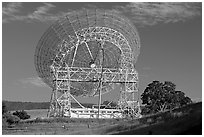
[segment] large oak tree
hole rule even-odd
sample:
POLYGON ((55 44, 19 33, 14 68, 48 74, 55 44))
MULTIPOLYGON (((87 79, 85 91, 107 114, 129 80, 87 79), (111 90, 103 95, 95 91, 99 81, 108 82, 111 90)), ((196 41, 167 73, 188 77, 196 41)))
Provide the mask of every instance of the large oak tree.
POLYGON ((190 98, 185 96, 185 94, 181 91, 176 91, 176 85, 173 83, 169 81, 165 81, 164 83, 157 81, 153 81, 153 82, 149 84, 146 88, 144 92, 141 96, 142 104, 146 105, 145 106, 145 108, 143 110, 143 114, 154 113, 160 112, 177 107, 181 107, 190 103, 192 103, 191 99, 190 98))

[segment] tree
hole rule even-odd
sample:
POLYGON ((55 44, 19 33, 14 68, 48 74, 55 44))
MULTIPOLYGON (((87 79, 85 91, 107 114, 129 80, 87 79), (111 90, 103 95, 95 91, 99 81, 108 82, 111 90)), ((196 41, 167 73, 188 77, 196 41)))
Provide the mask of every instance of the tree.
POLYGON ((26 111, 22 110, 23 111, 17 111, 12 114, 16 116, 17 116, 21 119, 26 120, 24 119, 29 119, 30 118, 30 114, 29 116, 26 111))
POLYGON ((153 81, 153 82, 149 84, 146 88, 144 92, 141 96, 142 104, 145 104, 145 108, 143 110, 143 114, 151 113, 155 113, 160 112, 177 107, 181 107, 192 102, 190 98, 185 96, 185 94, 181 91, 176 91, 176 85, 173 83, 169 81, 164 81, 166 82, 162 83, 158 81, 153 81))

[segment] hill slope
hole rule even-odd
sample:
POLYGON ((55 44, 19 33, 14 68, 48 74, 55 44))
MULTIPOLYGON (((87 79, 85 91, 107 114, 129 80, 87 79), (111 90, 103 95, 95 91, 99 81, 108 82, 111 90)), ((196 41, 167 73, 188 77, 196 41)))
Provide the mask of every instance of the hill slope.
POLYGON ((138 119, 133 119, 120 121, 116 124, 112 125, 107 125, 102 128, 94 129, 83 131, 76 132, 75 134, 100 134, 107 135, 105 134, 126 135, 190 135, 188 134, 195 135, 201 135, 202 133, 202 104, 201 102, 199 103, 191 104, 182 108, 179 108, 172 111, 174 112, 166 112, 148 116, 138 119))
POLYGON ((185 135, 189 134, 193 135, 198 134, 196 135, 201 135, 202 133, 202 102, 198 103, 192 104, 182 108, 176 109, 171 113, 167 112, 159 114, 153 115, 155 116, 143 117, 145 118, 139 120, 139 123, 143 123, 142 125, 126 124, 126 128, 124 130, 116 131, 115 134, 112 130, 110 134, 130 135, 132 134, 145 135, 151 134, 158 135, 177 135, 175 134, 185 135))
POLYGON ((182 108, 176 109, 171 112, 165 112, 147 116, 139 119, 78 119, 60 118, 52 119, 54 118, 38 119, 34 119, 30 120, 22 121, 13 128, 7 128, 2 130, 2 134, 18 134, 20 135, 25 134, 32 135, 41 134, 45 134, 54 135, 52 134, 65 135, 73 134, 82 135, 89 135, 87 134, 98 135, 117 134, 129 135, 133 134, 138 135, 158 134, 159 135, 185 135, 187 134, 198 135, 202 134, 202 103, 194 103, 196 104, 191 104, 182 108))

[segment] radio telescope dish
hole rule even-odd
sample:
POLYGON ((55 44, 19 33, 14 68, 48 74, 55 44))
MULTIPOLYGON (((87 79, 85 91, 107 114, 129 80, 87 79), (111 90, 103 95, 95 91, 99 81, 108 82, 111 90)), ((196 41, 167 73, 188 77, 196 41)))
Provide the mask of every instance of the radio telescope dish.
POLYGON ((123 83, 125 90, 130 91, 137 90, 137 73, 134 67, 134 63, 136 63, 137 57, 139 55, 140 43, 139 37, 137 31, 128 19, 110 11, 100 10, 83 10, 77 11, 68 14, 57 21, 47 29, 39 41, 35 53, 35 66, 39 76, 46 84, 54 90, 58 90, 62 94, 68 91, 71 95, 78 96, 94 96, 108 92, 112 90, 115 83, 123 83), (132 83, 136 82, 134 85, 128 84, 125 82, 132 83), (99 91, 99 87, 101 87, 100 94, 99 91))

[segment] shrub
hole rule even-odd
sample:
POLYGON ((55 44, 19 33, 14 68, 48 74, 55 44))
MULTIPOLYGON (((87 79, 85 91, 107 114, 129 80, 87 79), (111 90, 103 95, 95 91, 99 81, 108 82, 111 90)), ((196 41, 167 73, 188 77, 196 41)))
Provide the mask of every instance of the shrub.
POLYGON ((2 128, 4 128, 8 127, 7 119, 3 118, 2 119, 2 128))
MULTIPOLYGON (((9 113, 5 113, 3 116, 3 121, 5 122, 6 121, 9 125, 13 124, 17 124, 20 120, 20 118, 16 116, 9 113)), ((4 122, 4 124, 5 124, 5 123, 4 122)))
POLYGON ((17 111, 12 114, 16 116, 17 116, 21 119, 26 120, 24 119, 29 119, 30 118, 30 114, 29 116, 26 111, 22 110, 23 111, 17 111))

